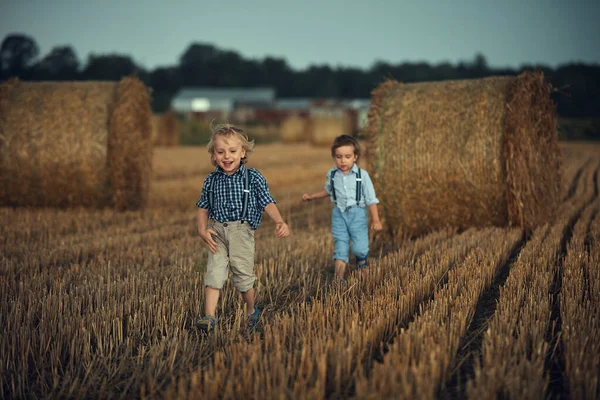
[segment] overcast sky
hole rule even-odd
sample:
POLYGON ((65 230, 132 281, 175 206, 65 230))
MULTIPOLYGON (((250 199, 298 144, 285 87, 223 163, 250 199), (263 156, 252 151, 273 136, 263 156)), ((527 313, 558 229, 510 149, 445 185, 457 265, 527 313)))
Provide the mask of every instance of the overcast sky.
POLYGON ((245 57, 261 59, 268 55, 284 58, 293 69, 302 69, 312 64, 324 64, 369 68, 377 59, 393 63, 425 61, 430 63, 468 61, 479 51, 493 67, 518 67, 525 64, 544 64, 552 67, 569 62, 600 63, 600 1, 582 0, 420 0, 362 0, 306 0, 302 1, 268 0, 241 1, 219 0, 206 1, 122 0, 0 0, 0 40, 12 33, 27 34, 37 42, 42 57, 56 46, 71 45, 84 64, 89 54, 117 53, 129 55, 139 64, 149 69, 177 64, 182 53, 193 42, 209 43, 224 49, 235 50, 245 57))

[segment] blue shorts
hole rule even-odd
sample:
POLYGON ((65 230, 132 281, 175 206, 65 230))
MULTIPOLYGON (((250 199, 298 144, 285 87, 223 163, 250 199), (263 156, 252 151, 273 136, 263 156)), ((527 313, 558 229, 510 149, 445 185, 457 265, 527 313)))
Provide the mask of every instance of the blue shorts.
POLYGON ((348 208, 342 212, 338 206, 333 208, 332 217, 332 231, 334 242, 334 260, 341 260, 347 263, 349 262, 350 241, 352 242, 352 252, 359 261, 367 258, 369 251, 368 222, 367 208, 355 206, 348 208))

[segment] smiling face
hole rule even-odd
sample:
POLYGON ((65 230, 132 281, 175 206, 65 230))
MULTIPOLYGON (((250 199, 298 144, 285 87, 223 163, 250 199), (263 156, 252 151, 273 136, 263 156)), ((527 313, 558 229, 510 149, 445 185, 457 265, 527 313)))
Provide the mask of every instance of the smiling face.
POLYGON ((245 157, 246 153, 239 138, 233 135, 229 136, 218 135, 214 137, 214 149, 212 155, 213 159, 216 163, 227 175, 231 175, 239 169, 242 158, 245 157))
POLYGON ((354 146, 350 145, 346 145, 338 147, 334 150, 334 158, 337 168, 345 174, 349 172, 354 164, 358 158, 354 151, 354 146))

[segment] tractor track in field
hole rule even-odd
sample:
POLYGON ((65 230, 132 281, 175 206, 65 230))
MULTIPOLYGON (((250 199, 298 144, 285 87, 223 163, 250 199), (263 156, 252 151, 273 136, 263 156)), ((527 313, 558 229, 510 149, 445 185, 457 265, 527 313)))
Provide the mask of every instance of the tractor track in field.
POLYGON ((551 300, 551 320, 547 334, 546 339, 550 345, 546 358, 544 369, 550 378, 547 396, 552 396, 553 398, 566 399, 570 398, 570 393, 569 386, 564 373, 565 369, 564 346, 561 335, 562 327, 562 317, 560 311, 560 295, 562 287, 562 276, 564 261, 567 254, 567 248, 572 238, 574 226, 581 217, 583 211, 595 201, 598 197, 598 183, 597 183, 600 167, 596 166, 593 175, 593 194, 586 202, 579 206, 574 214, 569 220, 563 232, 560 244, 560 250, 555 274, 550 293, 552 297, 551 300))
POLYGON ((523 231, 521 239, 513 246, 506 261, 501 265, 491 286, 481 294, 477 302, 472 321, 467 331, 461 340, 460 349, 455 358, 455 363, 451 369, 453 372, 451 376, 445 383, 443 392, 438 392, 438 398, 443 399, 462 399, 466 398, 466 394, 464 382, 474 377, 474 370, 475 358, 481 354, 484 333, 488 323, 494 316, 500 295, 500 289, 505 283, 510 273, 512 267, 518 258, 521 252, 530 239, 523 231))

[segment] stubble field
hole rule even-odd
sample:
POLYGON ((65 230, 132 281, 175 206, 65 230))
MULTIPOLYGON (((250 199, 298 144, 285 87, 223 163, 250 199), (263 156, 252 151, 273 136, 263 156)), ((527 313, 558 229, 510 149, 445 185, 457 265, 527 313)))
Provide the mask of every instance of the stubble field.
POLYGON ((196 232, 196 203, 204 178, 212 169, 204 147, 155 148, 149 208, 141 212, 77 209, 0 208, 0 381, 2 398, 253 398, 257 399, 344 398, 556 398, 591 399, 600 397, 600 200, 598 196, 600 145, 563 143, 563 201, 553 221, 528 235, 515 228, 492 227, 462 231, 439 231, 413 240, 391 241, 384 234, 372 235, 370 267, 358 273, 351 265, 346 289, 332 286, 333 272, 329 201, 302 203, 301 194, 322 189, 331 160, 327 148, 316 149, 306 145, 259 144, 248 165, 263 172, 282 214, 293 231, 288 239, 278 239, 267 216, 256 234, 257 302, 264 312, 257 330, 251 334, 244 329, 242 303, 230 282, 225 286, 220 301, 217 330, 206 336, 193 327, 202 307, 203 276, 207 254, 196 232))

